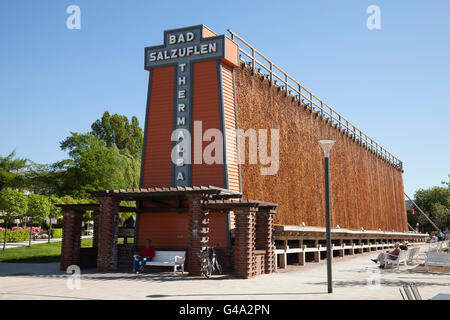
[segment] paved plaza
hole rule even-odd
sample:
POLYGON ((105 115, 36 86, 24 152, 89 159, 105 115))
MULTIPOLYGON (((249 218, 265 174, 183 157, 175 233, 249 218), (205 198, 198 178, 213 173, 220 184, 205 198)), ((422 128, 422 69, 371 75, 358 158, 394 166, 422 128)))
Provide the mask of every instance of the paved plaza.
MULTIPOLYGON (((37 264, 16 264, 0 263, 0 300, 9 299, 193 299, 197 300, 226 299, 339 299, 353 300, 358 299, 383 300, 402 299, 399 290, 403 282, 415 282, 423 299, 429 299, 441 293, 450 294, 450 273, 414 271, 415 266, 400 266, 400 270, 382 270, 369 259, 377 256, 379 251, 340 258, 334 258, 333 263, 333 272, 334 294, 327 294, 326 264, 325 260, 319 263, 309 263, 305 266, 291 266, 276 273, 259 276, 248 280, 235 279, 228 276, 218 276, 213 279, 176 275, 170 272, 148 269, 146 273, 137 275, 130 272, 97 273, 93 270, 82 271, 78 290, 75 282, 66 273, 59 271, 59 263, 37 264)), ((428 245, 420 247, 422 251, 427 249, 428 245)))

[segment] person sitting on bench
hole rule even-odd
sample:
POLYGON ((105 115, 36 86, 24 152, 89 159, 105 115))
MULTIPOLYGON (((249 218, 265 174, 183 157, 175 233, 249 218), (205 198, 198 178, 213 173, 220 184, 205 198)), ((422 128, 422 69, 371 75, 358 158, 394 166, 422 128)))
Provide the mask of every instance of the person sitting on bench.
POLYGON ((135 254, 134 259, 134 272, 138 274, 139 273, 143 271, 145 264, 147 261, 151 261, 155 255, 155 251, 153 247, 151 245, 151 241, 150 239, 146 239, 146 245, 142 250, 140 255, 135 254))
POLYGON ((384 268, 385 266, 385 260, 388 259, 392 260, 396 260, 401 250, 399 247, 399 243, 398 242, 394 244, 394 249, 391 251, 383 252, 378 255, 377 259, 371 259, 372 261, 376 263, 380 262, 380 268, 384 268))

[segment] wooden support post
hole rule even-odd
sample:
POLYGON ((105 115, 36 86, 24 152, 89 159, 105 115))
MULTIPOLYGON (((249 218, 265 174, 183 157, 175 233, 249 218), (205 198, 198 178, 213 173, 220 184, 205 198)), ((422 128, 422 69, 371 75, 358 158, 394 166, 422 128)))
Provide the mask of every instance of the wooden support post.
POLYGON ((286 269, 287 261, 287 255, 285 250, 284 253, 281 254, 280 263, 280 268, 284 269, 285 267, 286 269))
POLYGON ((344 257, 345 254, 344 243, 342 239, 340 240, 339 241, 341 248, 339 251, 339 257, 344 257))
POLYGON ((287 240, 284 240, 284 245, 283 249, 284 251, 281 255, 280 264, 280 268, 286 268, 287 264, 287 251, 289 248, 288 243, 287 245, 287 240))
POLYGON ((305 265, 305 251, 304 251, 306 246, 303 246, 303 240, 300 240, 299 243, 299 249, 300 247, 302 251, 298 253, 298 259, 299 265, 305 265))
POLYGON ((320 247, 319 242, 318 240, 315 240, 315 246, 317 250, 318 251, 314 252, 314 262, 320 262, 320 249, 321 245, 320 247))

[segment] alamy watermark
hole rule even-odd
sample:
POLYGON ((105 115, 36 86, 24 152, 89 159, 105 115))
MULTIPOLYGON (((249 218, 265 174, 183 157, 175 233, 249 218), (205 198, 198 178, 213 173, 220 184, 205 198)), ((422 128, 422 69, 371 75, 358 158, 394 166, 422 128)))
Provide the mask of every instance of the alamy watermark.
POLYGON ((77 265, 71 265, 67 268, 66 273, 71 275, 67 278, 66 284, 67 288, 71 290, 77 289, 78 291, 81 287, 81 270, 79 266, 77 265))
MULTIPOLYGON (((194 121, 192 138, 190 131, 186 129, 177 129, 172 132, 171 139, 175 144, 172 149, 171 156, 172 163, 180 167, 190 164, 231 164, 235 160, 234 157, 224 157, 224 143, 235 140, 239 156, 235 163, 240 164, 246 164, 246 155, 248 154, 248 164, 261 164, 260 171, 260 175, 273 175, 277 173, 279 168, 279 129, 248 129, 226 130, 226 138, 223 134, 222 131, 216 128, 209 128, 203 132, 203 128, 202 121, 194 121), (204 147, 204 142, 209 143, 204 147), (246 146, 248 141, 248 153, 246 146), (192 151, 192 143, 194 147, 192 151)), ((182 175, 178 179, 183 180, 182 175)))
POLYGON ((370 273, 370 274, 367 279, 366 283, 368 288, 371 289, 377 289, 381 288, 381 271, 378 269, 376 269, 366 268, 366 272, 370 273))
POLYGON ((366 12, 369 16, 366 21, 366 25, 369 30, 380 30, 381 28, 381 10, 379 6, 377 5, 371 5, 367 7, 366 12))
POLYGON ((67 14, 71 14, 67 17, 66 22, 66 27, 70 30, 72 30, 77 29, 77 30, 81 29, 81 10, 79 6, 77 5, 71 5, 67 7, 66 12, 67 14))

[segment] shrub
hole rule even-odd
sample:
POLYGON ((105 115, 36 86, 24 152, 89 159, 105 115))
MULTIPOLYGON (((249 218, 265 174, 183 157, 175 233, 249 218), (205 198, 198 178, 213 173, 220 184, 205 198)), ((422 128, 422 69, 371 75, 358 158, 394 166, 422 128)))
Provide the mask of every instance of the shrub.
MULTIPOLYGON (((41 231, 42 230, 38 227, 32 227, 32 234, 35 235, 39 235, 41 231)), ((30 227, 27 227, 28 232, 30 229, 30 227)))
POLYGON ((52 231, 52 238, 61 238, 62 236, 62 228, 53 228, 52 231))
MULTIPOLYGON (((25 241, 29 239, 29 230, 8 230, 7 233, 7 238, 6 242, 16 242, 25 241)), ((6 231, 0 230, 0 242, 3 242, 4 240, 4 232, 6 231)))

